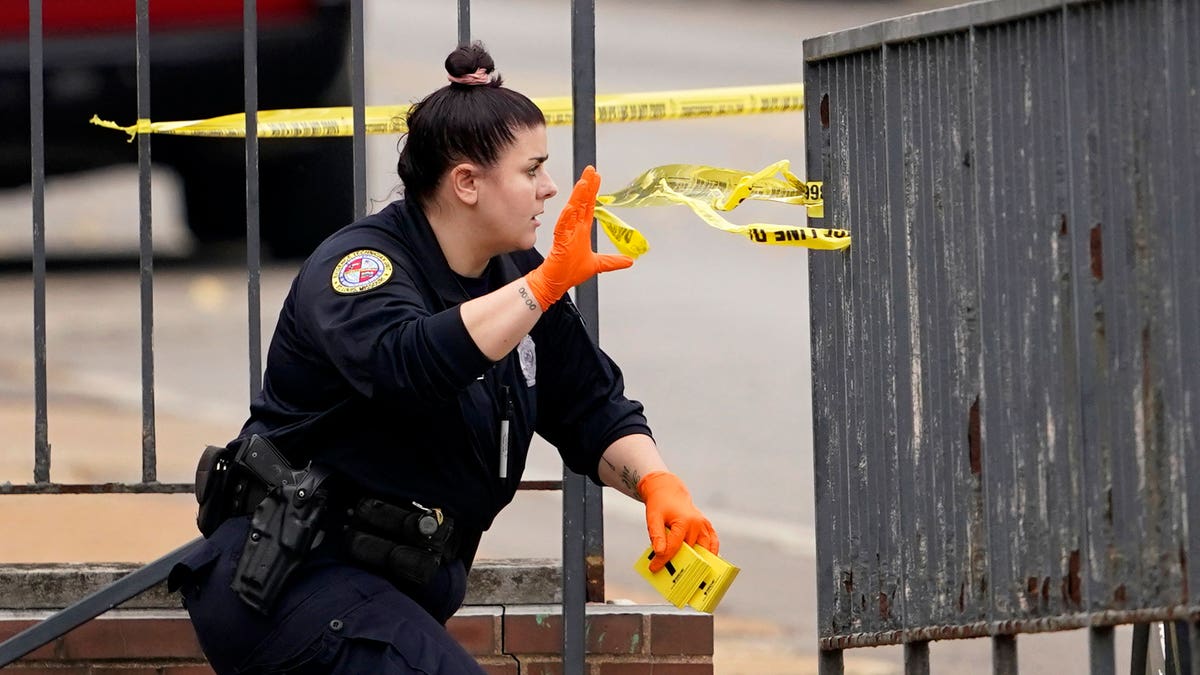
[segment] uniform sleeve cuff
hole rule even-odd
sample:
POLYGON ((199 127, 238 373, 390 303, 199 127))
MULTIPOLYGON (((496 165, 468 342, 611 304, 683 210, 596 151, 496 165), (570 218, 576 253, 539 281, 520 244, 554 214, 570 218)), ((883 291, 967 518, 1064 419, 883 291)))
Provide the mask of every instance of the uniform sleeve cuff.
POLYGON ((614 443, 621 438, 632 435, 644 435, 653 439, 652 431, 646 423, 642 422, 630 422, 615 429, 604 437, 603 442, 597 447, 595 461, 590 463, 592 467, 587 476, 597 485, 602 487, 606 486, 599 476, 599 466, 605 451, 614 443))
POLYGON ((456 385, 464 385, 472 381, 482 374, 493 364, 489 358, 483 354, 469 333, 461 317, 460 305, 429 317, 431 323, 429 335, 440 343, 441 351, 446 361, 446 367, 456 385))

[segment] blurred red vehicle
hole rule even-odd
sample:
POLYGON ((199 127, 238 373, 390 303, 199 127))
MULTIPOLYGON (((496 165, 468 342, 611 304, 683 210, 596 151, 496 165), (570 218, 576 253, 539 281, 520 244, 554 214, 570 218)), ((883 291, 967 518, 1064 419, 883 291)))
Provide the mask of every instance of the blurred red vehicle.
MULTIPOLYGON (((135 0, 43 0, 46 169, 51 175, 137 161, 136 146, 117 133, 88 124, 92 114, 127 125, 136 119, 135 0)), ((154 120, 200 119, 244 110, 242 0, 154 0, 150 4, 151 113, 154 120)), ((257 0, 259 109, 348 105, 350 97, 346 69, 350 14, 348 0, 257 0)), ((304 255, 328 233, 352 219, 351 150, 349 139, 342 139, 264 140, 260 143, 261 222, 263 238, 272 252, 280 256, 304 255)), ((237 240, 245 235, 245 146, 243 140, 158 136, 152 138, 152 161, 172 166, 182 176, 188 226, 201 243, 237 240)), ((28 0, 0 0, 0 187, 18 186, 30 182, 28 0)))

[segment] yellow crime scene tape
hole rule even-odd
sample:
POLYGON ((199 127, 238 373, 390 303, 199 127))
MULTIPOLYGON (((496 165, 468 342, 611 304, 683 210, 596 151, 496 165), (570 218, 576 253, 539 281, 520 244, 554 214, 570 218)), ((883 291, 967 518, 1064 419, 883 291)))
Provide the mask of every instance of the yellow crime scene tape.
MULTIPOLYGON (((620 253, 636 258, 650 249, 644 236, 612 213, 608 207, 640 207, 673 204, 686 205, 707 224, 723 231, 744 235, 756 244, 798 246, 821 250, 841 250, 852 243, 847 230, 758 223, 738 226, 721 216, 717 211, 730 211, 747 199, 806 205, 808 218, 823 218, 822 183, 806 182, 791 173, 786 159, 753 173, 698 165, 665 165, 647 171, 619 192, 597 198, 596 218, 620 253)), ((653 121, 799 111, 805 109, 803 84, 787 84, 602 95, 597 97, 595 118, 598 123, 653 121)), ((264 110, 257 113, 257 135, 261 138, 345 137, 353 135, 352 107, 264 110)), ((238 113, 201 120, 154 122, 144 118, 127 127, 92 116, 91 124, 126 132, 131 142, 137 135, 151 133, 206 137, 245 138, 246 114, 238 113)), ((410 105, 366 106, 366 134, 404 134, 410 105)), ((551 127, 573 123, 572 97, 533 98, 551 127)))
POLYGON ((643 235, 611 212, 611 207, 640 207, 679 204, 687 206, 710 226, 723 231, 747 236, 752 242, 769 245, 796 246, 822 250, 839 250, 850 246, 851 236, 846 230, 760 223, 740 225, 729 222, 717 211, 731 211, 746 200, 759 200, 806 206, 810 218, 823 218, 823 183, 805 182, 790 171, 788 160, 782 160, 753 173, 707 166, 678 164, 661 166, 646 171, 619 192, 598 196, 595 216, 608 237, 622 254, 636 258, 648 251, 648 243, 643 235))
MULTIPOLYGON (((720 116, 790 112, 804 110, 804 91, 802 83, 743 87, 732 87, 604 95, 596 96, 596 122, 603 123, 689 119, 720 116)), ((324 108, 265 110, 257 112, 257 135, 261 138, 302 138, 353 136, 352 107, 329 107, 324 108)), ((130 126, 122 126, 94 115, 90 123, 103 127, 124 131, 133 139, 138 134, 149 133, 217 137, 245 137, 246 118, 244 112, 200 120, 154 122, 145 118, 130 126)), ((366 134, 401 134, 406 132, 406 117, 411 104, 366 106, 366 134)), ((551 126, 573 124, 572 97, 533 98, 551 126)))

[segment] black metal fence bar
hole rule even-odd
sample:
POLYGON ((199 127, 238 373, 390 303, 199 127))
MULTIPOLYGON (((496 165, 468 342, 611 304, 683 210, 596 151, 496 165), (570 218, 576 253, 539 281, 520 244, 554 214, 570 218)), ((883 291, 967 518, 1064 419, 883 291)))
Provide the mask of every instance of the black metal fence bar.
MULTIPOLYGON (((992 0, 816 38, 805 43, 808 176, 826 184, 828 223, 852 230, 856 243, 844 254, 811 258, 819 631, 822 650, 1091 627, 1093 672, 1111 672, 1112 624, 1191 618, 1200 602, 1200 537, 1189 536, 1189 522, 1200 522, 1200 363, 1190 348, 1200 337, 1200 196, 1200 7, 1187 0, 992 0)), ((996 637, 994 668, 1015 668, 1015 642, 996 637)))
POLYGON ((263 372, 261 346, 262 339, 261 316, 261 205, 258 126, 258 54, 257 0, 243 0, 243 67, 245 122, 246 128, 245 146, 246 252, 247 278, 248 366, 248 389, 251 401, 261 392, 263 372))
MULTIPOLYGON (((572 47, 572 92, 574 99, 573 156, 574 176, 580 175, 584 166, 597 164, 595 109, 595 0, 586 0, 573 8, 574 23, 572 47)), ((588 480, 583 480, 581 498, 584 504, 583 529, 586 593, 586 600, 592 602, 604 602, 606 598, 604 579, 604 550, 603 489, 588 480)), ((599 343, 599 278, 593 277, 576 288, 575 297, 588 334, 595 343, 599 343)), ((597 248, 598 228, 593 227, 591 235, 592 249, 597 248)))
MULTIPOLYGON (((600 491, 583 476, 575 474, 563 467, 563 661, 565 675, 583 675, 585 668, 585 603, 588 598, 589 569, 586 560, 598 544, 602 559, 602 524, 589 521, 589 505, 600 508, 600 491)), ((571 0, 571 58, 573 114, 573 176, 579 176, 585 167, 596 163, 595 105, 595 0, 571 0)), ((592 341, 598 342, 598 281, 594 278, 575 288, 576 300, 592 341)), ((592 229, 592 248, 596 243, 596 230, 592 229)))
POLYGON ((1092 675, 1115 675, 1116 669, 1114 631, 1111 626, 1092 627, 1089 631, 1089 662, 1092 675))
POLYGON ((155 482, 125 483, 121 482, 86 484, 66 484, 45 482, 26 484, 0 484, 0 495, 69 494, 153 494, 190 493, 194 491, 193 483, 167 483, 155 482))
POLYGON ((363 0, 351 0, 351 47, 350 70, 352 107, 353 147, 352 151, 353 165, 354 216, 356 220, 366 215, 367 200, 366 173, 365 88, 364 34, 365 26, 363 0))
POLYGON ((818 671, 819 675, 841 675, 844 671, 844 662, 843 651, 839 649, 833 650, 823 650, 819 653, 818 662, 818 671))
MULTIPOLYGON (((153 333, 153 242, 151 200, 151 140, 149 134, 138 134, 139 231, 141 360, 142 409, 142 482, 153 482, 157 480, 156 472, 155 391, 153 333)), ((149 120, 151 115, 150 96, 150 59, 149 0, 136 0, 136 41, 137 113, 139 119, 149 120)))
POLYGON ((469 43, 471 39, 470 4, 470 0, 457 0, 457 20, 458 42, 461 46, 469 43))
POLYGON ((904 646, 904 667, 905 675, 929 675, 930 671, 929 642, 924 641, 906 643, 904 646))
MULTIPOLYGON (((67 484, 44 482, 27 484, 0 484, 0 495, 67 494, 159 494, 192 493, 195 485, 191 483, 164 483, 160 482, 140 483, 124 483, 120 482, 85 484, 67 484)), ((542 490, 557 491, 562 489, 562 482, 558 480, 524 480, 519 483, 519 490, 542 490)))
POLYGON ((1131 653, 1130 674, 1146 674, 1149 654, 1149 637, 1151 630, 1151 624, 1140 623, 1133 626, 1131 644, 1131 653))
POLYGON ((1194 619, 1188 622, 1188 627, 1189 643, 1192 647, 1190 657, 1190 667, 1193 674, 1200 673, 1200 648, 1196 648, 1200 645, 1200 623, 1194 619))
POLYGON ((992 639, 993 655, 993 675, 1017 675, 1018 671, 1017 646, 1016 636, 1010 635, 997 636, 992 639))
POLYGON ((43 0, 29 0, 30 103, 33 266, 33 312, 35 403, 34 433, 35 455, 33 480, 37 483, 49 482, 51 456, 48 435, 46 323, 45 184, 44 46, 43 33, 43 0))

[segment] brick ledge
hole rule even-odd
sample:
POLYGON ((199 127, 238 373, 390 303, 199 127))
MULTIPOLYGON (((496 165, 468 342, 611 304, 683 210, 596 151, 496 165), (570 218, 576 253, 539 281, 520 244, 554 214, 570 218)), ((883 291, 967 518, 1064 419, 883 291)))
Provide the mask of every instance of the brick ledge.
MULTIPOLYGON (((0 564, 0 610, 61 609, 140 568, 138 564, 63 563, 59 564, 0 564)), ((465 605, 493 604, 552 604, 561 602, 562 575, 560 562, 554 559, 532 558, 486 559, 477 561, 471 570, 465 605)), ((168 592, 163 582, 120 606, 124 608, 179 608, 178 596, 168 592)))

